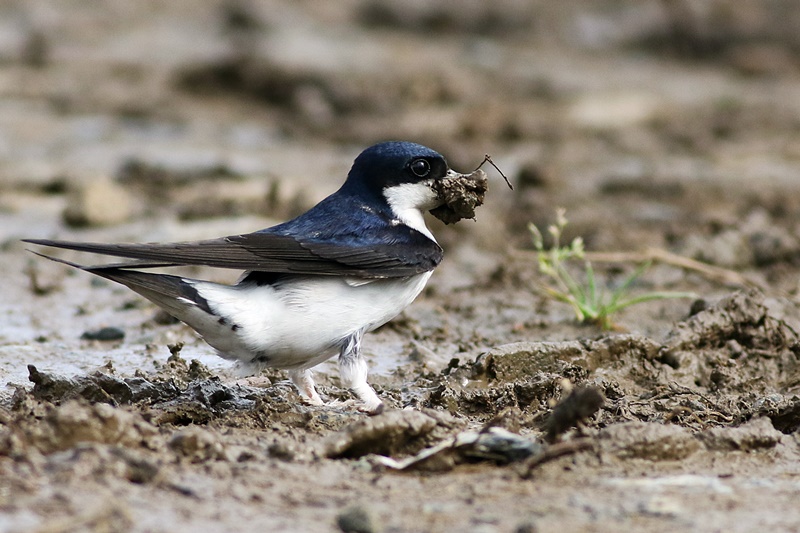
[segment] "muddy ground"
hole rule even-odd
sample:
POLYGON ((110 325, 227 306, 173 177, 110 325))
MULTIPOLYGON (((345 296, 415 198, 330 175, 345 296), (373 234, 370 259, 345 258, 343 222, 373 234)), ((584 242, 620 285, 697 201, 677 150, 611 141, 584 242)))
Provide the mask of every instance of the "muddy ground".
MULTIPOLYGON (((793 531, 800 528, 800 370, 800 61, 799 14, 791 2, 464 2, 457 5, 401 1, 151 3, 18 0, 0 5, 0 379, 0 531, 520 531, 793 531), (457 171, 472 171, 488 152, 515 186, 511 192, 490 167, 490 191, 473 220, 449 226, 429 220, 447 255, 422 296, 401 316, 365 339, 373 384, 392 410, 374 418, 357 413, 330 362, 317 373, 326 408, 304 406, 281 371, 244 377, 187 329, 125 289, 33 256, 19 240, 26 237, 106 241, 188 240, 251 231, 298 214, 339 186, 357 152, 376 141, 399 138, 424 143, 444 153, 457 171), (527 223, 552 224, 556 205, 567 208, 567 238, 583 236, 604 286, 617 287, 644 257, 657 258, 631 291, 692 291, 696 298, 648 302, 615 315, 615 332, 577 324, 570 308, 543 296, 527 223)), ((237 272, 189 269, 191 275, 232 282, 237 272)))

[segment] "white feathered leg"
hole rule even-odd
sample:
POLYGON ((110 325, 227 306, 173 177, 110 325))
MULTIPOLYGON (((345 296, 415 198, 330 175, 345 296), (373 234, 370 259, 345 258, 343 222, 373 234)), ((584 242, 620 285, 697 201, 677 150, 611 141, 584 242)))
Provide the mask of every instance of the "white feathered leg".
POLYGON ((350 389, 364 404, 359 410, 363 411, 372 415, 380 414, 384 410, 384 405, 371 386, 367 383, 368 369, 367 363, 361 355, 361 341, 364 331, 359 331, 346 339, 342 347, 338 360, 342 385, 350 389))
POLYGON ((298 389, 300 394, 308 404, 318 406, 325 404, 315 389, 314 380, 313 382, 312 373, 310 369, 306 369, 304 370, 293 370, 289 371, 290 378, 298 389))

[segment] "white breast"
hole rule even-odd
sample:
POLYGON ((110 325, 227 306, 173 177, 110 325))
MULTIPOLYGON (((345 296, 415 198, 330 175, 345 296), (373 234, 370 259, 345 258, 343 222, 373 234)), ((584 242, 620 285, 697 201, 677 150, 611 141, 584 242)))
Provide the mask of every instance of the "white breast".
POLYGON ((367 280, 354 278, 324 277, 300 277, 270 285, 245 284, 232 286, 196 281, 192 283, 214 312, 225 320, 223 325, 219 320, 207 321, 206 332, 196 327, 208 343, 218 349, 223 356, 248 361, 258 357, 264 365, 282 368, 309 368, 334 355, 343 339, 360 330, 371 331, 395 317, 415 299, 429 279, 431 272, 404 278, 367 280))
POLYGON ((441 203, 428 182, 419 182, 415 183, 405 183, 384 189, 383 194, 392 211, 400 222, 422 233, 435 242, 437 241, 425 224, 423 212, 435 208, 441 203))

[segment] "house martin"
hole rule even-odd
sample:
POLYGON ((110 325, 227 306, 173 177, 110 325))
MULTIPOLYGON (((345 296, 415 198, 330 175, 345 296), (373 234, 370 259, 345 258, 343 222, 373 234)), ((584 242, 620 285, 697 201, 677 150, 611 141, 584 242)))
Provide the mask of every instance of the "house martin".
POLYGON ((285 368, 307 403, 324 404, 314 385, 310 369, 337 354, 342 385, 350 389, 364 404, 359 408, 374 415, 381 412, 384 405, 367 381, 368 368, 361 349, 362 336, 396 317, 420 294, 444 253, 424 221, 423 213, 444 205, 438 190, 444 181, 469 177, 450 170, 444 157, 423 145, 397 141, 371 145, 356 158, 342 187, 305 213, 289 221, 251 233, 193 242, 154 244, 103 244, 26 238, 27 243, 127 258, 124 262, 89 267, 44 256, 127 286, 191 327, 223 357, 259 367, 285 368), (148 268, 193 265, 245 270, 234 285, 144 271, 148 268))

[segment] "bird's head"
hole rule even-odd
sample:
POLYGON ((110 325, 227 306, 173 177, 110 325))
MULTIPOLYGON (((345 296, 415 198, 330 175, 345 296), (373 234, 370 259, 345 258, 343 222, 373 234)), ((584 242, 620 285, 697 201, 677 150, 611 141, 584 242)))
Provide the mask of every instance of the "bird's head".
POLYGON ((415 143, 400 141, 391 141, 377 144, 365 149, 355 160, 341 191, 364 195, 386 203, 399 218, 403 218, 403 213, 413 210, 424 212, 438 207, 442 202, 434 187, 434 182, 458 176, 454 171, 450 170, 444 156, 431 149, 415 143))

